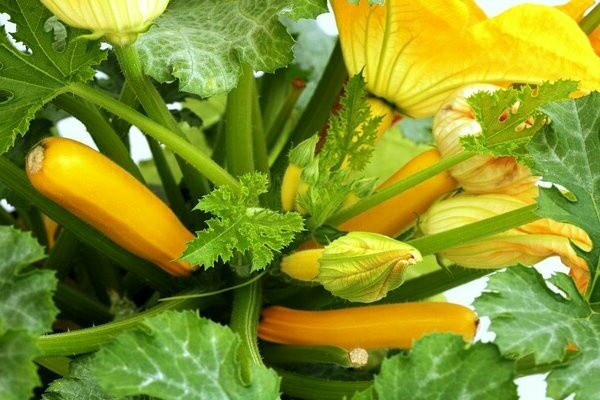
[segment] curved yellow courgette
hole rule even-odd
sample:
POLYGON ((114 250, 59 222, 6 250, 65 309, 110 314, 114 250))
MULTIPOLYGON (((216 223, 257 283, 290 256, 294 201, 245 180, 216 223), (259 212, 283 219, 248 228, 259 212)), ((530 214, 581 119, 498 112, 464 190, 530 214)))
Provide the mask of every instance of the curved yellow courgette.
POLYGON ((262 312, 262 319, 258 328, 258 336, 263 340, 280 344, 297 345, 334 346, 350 349, 359 347, 365 349, 388 348, 410 348, 414 341, 427 334, 435 332, 447 332, 461 335, 467 340, 473 340, 478 322, 477 316, 470 308, 450 303, 414 302, 323 311, 301 311, 278 306, 266 308, 262 312))
POLYGON ((32 185, 45 196, 62 206, 103 233, 112 240, 134 254, 158 265, 171 274, 177 276, 188 276, 193 267, 188 263, 174 260, 178 259, 186 248, 186 243, 193 239, 194 235, 185 228, 170 209, 146 187, 123 169, 102 154, 78 142, 68 139, 52 137, 44 140, 33 149, 27 157, 27 174, 32 185))

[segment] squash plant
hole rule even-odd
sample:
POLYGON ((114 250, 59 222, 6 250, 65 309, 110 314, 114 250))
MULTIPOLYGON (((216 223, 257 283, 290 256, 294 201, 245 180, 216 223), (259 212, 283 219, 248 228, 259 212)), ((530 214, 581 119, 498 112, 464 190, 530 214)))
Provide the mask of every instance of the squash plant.
POLYGON ((600 283, 600 58, 600 8, 591 1, 574 0, 560 6, 521 5, 489 18, 473 0, 331 0, 339 36, 327 36, 314 20, 328 9, 324 0, 0 0, 0 188, 0 198, 12 206, 0 208, 0 399, 7 399, 326 399, 517 399, 516 378, 545 372, 549 398, 597 398, 600 283), (443 292, 488 275, 487 287, 470 308, 446 302, 443 292), (58 123, 71 115, 84 123, 98 150, 58 136, 58 123), (130 127, 142 130, 153 158, 137 165, 131 158, 130 127), (570 272, 545 278, 531 266, 551 256, 559 256, 570 272), (489 317, 495 340, 484 343, 477 339, 480 317, 489 317))

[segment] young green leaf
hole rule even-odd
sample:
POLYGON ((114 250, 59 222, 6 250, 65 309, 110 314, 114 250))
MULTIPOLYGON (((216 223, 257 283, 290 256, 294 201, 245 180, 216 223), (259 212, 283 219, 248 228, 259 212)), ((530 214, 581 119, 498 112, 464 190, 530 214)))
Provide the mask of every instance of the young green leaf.
POLYGON ((482 129, 482 134, 474 136, 466 136, 460 140, 466 150, 497 156, 513 156, 529 166, 531 159, 524 147, 531 139, 535 133, 549 122, 540 108, 551 102, 566 100, 577 88, 577 82, 560 80, 554 83, 544 83, 535 88, 525 85, 518 89, 511 87, 494 92, 480 91, 471 96, 468 100, 482 129))
POLYGON ((353 400, 385 400, 402 399, 425 400, 435 399, 492 400, 513 399, 517 398, 516 386, 513 381, 516 376, 513 362, 502 358, 494 344, 466 344, 461 337, 449 334, 433 334, 416 341, 409 355, 397 355, 385 360, 381 367, 381 371, 375 378, 374 386, 370 389, 354 396, 353 400))
POLYGON ((136 44, 142 58, 146 72, 160 82, 165 82, 179 79, 180 90, 206 97, 229 91, 236 87, 239 77, 241 64, 247 64, 255 70, 271 72, 290 63, 292 59, 293 40, 279 19, 284 17, 294 20, 302 18, 313 18, 327 10, 325 0, 271 0, 262 2, 258 5, 251 2, 232 0, 208 0, 204 1, 186 0, 172 0, 167 12, 157 20, 155 26, 138 40, 136 44))
POLYGON ((383 116, 372 117, 370 107, 367 101, 366 84, 362 74, 357 74, 349 80, 344 90, 344 94, 341 98, 339 111, 330 118, 326 141, 319 156, 322 168, 338 169, 344 167, 353 171, 360 171, 364 169, 371 157, 377 137, 377 130, 382 121, 383 116))
POLYGON ((571 223, 585 230, 590 236, 594 246, 591 252, 580 254, 587 261, 591 274, 591 285, 588 290, 593 302, 600 301, 600 289, 598 285, 600 250, 600 187, 600 103, 600 93, 594 92, 588 96, 575 100, 549 104, 543 110, 552 120, 552 124, 541 130, 526 147, 533 158, 533 172, 542 176, 544 180, 566 187, 576 199, 576 202, 566 197, 555 187, 540 190, 538 201, 540 214, 558 221, 571 223))
POLYGON ((547 378, 548 386, 547 395, 552 398, 563 399, 574 393, 578 399, 594 399, 600 390, 600 385, 597 380, 598 370, 597 362, 600 357, 600 316, 593 312, 577 290, 572 280, 566 274, 558 274, 549 279, 548 283, 559 289, 559 293, 549 287, 534 269, 522 267, 512 267, 503 272, 494 274, 490 279, 486 292, 474 302, 478 313, 491 319, 491 330, 496 333, 496 343, 503 354, 516 358, 532 355, 537 363, 543 363, 563 360, 569 346, 575 346, 580 353, 565 366, 552 370, 547 378))
MULTIPOLYGON (((340 102, 340 110, 330 118, 326 141, 320 153, 305 166, 301 177, 308 186, 308 190, 298 195, 298 204, 311 215, 311 224, 314 229, 321 226, 327 219, 341 208, 344 202, 351 193, 359 196, 371 193, 375 181, 363 179, 359 172, 365 169, 371 157, 377 137, 377 130, 383 117, 372 117, 369 104, 367 102, 367 93, 364 78, 359 74, 351 78, 345 88, 345 93, 340 102)), ((317 136, 298 145, 303 147, 308 143, 317 143, 317 136)), ((290 153, 292 157, 297 150, 293 149, 290 153)))
POLYGON ((8 226, 0 226, 0 361, 0 398, 4 400, 18 400, 31 397, 33 388, 40 384, 36 367, 32 360, 39 354, 34 339, 39 335, 49 331, 58 311, 53 303, 52 298, 57 282, 52 271, 26 270, 29 265, 44 258, 44 250, 29 233, 24 233, 8 226))
POLYGON ((24 135, 36 113, 48 102, 64 91, 69 84, 92 79, 96 71, 91 67, 97 64, 106 56, 100 49, 98 43, 75 39, 82 34, 82 31, 64 27, 59 29, 60 23, 54 19, 51 13, 37 0, 0 0, 0 14, 5 13, 10 16, 10 22, 16 24, 16 32, 11 34, 15 41, 7 33, 0 36, 0 154, 4 153, 12 146, 17 135, 24 135))
POLYGON ((251 384, 247 384, 242 381, 238 354, 240 343, 239 337, 229 328, 199 317, 193 310, 183 312, 167 312, 145 320, 142 327, 122 334, 112 342, 102 347, 92 361, 90 367, 92 373, 105 391, 113 396, 146 395, 167 400, 209 399, 213 400, 240 399, 277 399, 279 394, 279 378, 273 370, 265 368, 253 368, 251 384))
POLYGON ((264 269, 274 259, 274 253, 280 251, 294 239, 295 234, 303 230, 303 221, 300 215, 293 212, 281 213, 260 207, 259 200, 260 195, 267 192, 268 181, 266 175, 259 173, 240 176, 241 189, 238 193, 229 187, 225 186, 218 188, 201 200, 196 208, 213 214, 217 217, 207 221, 208 229, 197 233, 197 238, 190 243, 181 259, 196 265, 202 265, 206 268, 210 268, 220 259, 224 262, 228 261, 234 256, 234 249, 241 253, 248 253, 252 259, 252 270, 264 269))

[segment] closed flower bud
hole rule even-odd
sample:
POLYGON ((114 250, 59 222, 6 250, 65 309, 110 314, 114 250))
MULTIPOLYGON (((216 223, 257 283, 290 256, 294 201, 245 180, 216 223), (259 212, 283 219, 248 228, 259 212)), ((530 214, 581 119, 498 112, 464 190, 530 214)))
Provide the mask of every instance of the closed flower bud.
POLYGON ((145 32, 156 18, 164 12, 170 0, 41 0, 43 4, 63 22, 73 27, 92 31, 91 37, 96 38, 104 36, 111 44, 122 47, 132 43, 136 40, 139 34, 145 32))
POLYGON ((291 277, 303 281, 312 281, 318 277, 320 268, 319 260, 323 254, 323 249, 312 249, 308 250, 302 250, 287 256, 283 258, 280 264, 280 270, 291 277))
MULTIPOLYGON (((460 246, 444 250, 439 254, 460 266, 471 268, 502 268, 518 264, 531 265, 539 262, 551 256, 559 256, 564 264, 571 268, 570 273, 580 290, 584 291, 589 280, 589 270, 586 262, 577 255, 571 244, 572 243, 584 251, 591 251, 592 243, 587 233, 574 225, 557 222, 551 219, 545 218, 522 226, 460 246)), ((420 227, 424 234, 429 235, 446 231, 512 211, 527 205, 528 203, 514 197, 503 195, 491 194, 487 195, 464 195, 441 201, 433 205, 420 221, 420 227)))
MULTIPOLYGON (((478 155, 457 165, 450 170, 451 174, 468 193, 477 194, 495 193, 515 196, 530 202, 536 198, 538 193, 536 182, 538 178, 532 175, 529 169, 519 163, 512 157, 494 157, 486 155, 478 155)), ((480 84, 468 86, 456 91, 441 108, 434 119, 433 132, 438 149, 444 158, 455 155, 463 151, 460 141, 461 137, 473 135, 480 135, 482 131, 481 127, 477 121, 474 113, 466 99, 471 95, 479 91, 495 91, 501 88, 496 86, 480 84)))
POLYGON ((351 232, 326 246, 319 261, 320 269, 318 280, 328 291, 337 296, 355 302, 374 302, 386 296, 388 292, 400 286, 405 281, 405 271, 408 267, 421 261, 422 257, 418 250, 409 245, 379 234, 360 232, 351 232))

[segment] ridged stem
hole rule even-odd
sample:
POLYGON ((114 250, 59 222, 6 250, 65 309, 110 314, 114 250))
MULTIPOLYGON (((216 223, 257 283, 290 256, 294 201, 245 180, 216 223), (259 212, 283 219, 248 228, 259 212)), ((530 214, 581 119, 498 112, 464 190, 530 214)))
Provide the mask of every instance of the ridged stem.
POLYGON ((38 338, 37 345, 41 352, 41 357, 70 356, 92 352, 119 334, 127 330, 132 329, 140 325, 146 319, 168 310, 179 310, 197 308, 202 308, 210 304, 208 299, 194 299, 192 298, 165 302, 145 311, 117 321, 92 327, 64 333, 45 335, 38 338))
MULTIPOLYGON (((181 139, 185 141, 190 148, 194 146, 189 143, 185 135, 172 115, 162 97, 149 77, 144 73, 140 58, 134 45, 133 46, 118 47, 114 49, 123 73, 129 85, 136 95, 140 103, 148 116, 177 135, 181 139)), ((197 172, 206 173, 202 170, 196 170, 184 160, 182 155, 182 159, 178 157, 178 162, 186 183, 193 197, 198 199, 205 194, 202 178, 197 172)))
POLYGON ((579 22, 579 25, 586 35, 590 35, 600 24, 600 3, 597 3, 593 9, 579 22))
POLYGON ((163 144, 172 151, 180 156, 204 175, 216 185, 227 185, 235 189, 239 189, 239 182, 220 166, 199 150, 190 145, 189 143, 167 128, 102 92, 80 83, 74 83, 69 86, 69 90, 73 93, 95 104, 128 121, 163 144))
POLYGON ((84 124, 100 151, 131 174, 140 181, 144 182, 141 172, 131 158, 129 153, 123 142, 117 133, 106 119, 98 108, 86 101, 83 101, 69 94, 64 94, 59 96, 53 101, 55 105, 67 112, 84 124))
POLYGON ((371 381, 348 381, 332 380, 310 377, 282 370, 277 370, 278 374, 282 377, 282 388, 283 392, 291 397, 309 400, 338 400, 346 398, 349 399, 353 397, 354 393, 367 389, 374 383, 371 381))

